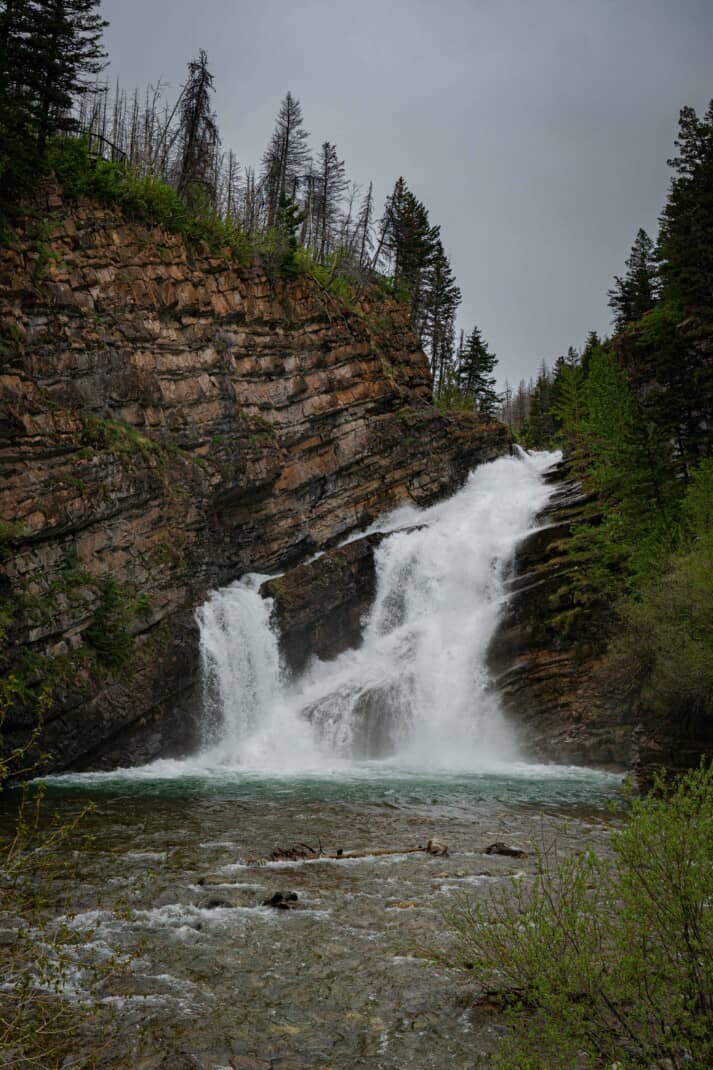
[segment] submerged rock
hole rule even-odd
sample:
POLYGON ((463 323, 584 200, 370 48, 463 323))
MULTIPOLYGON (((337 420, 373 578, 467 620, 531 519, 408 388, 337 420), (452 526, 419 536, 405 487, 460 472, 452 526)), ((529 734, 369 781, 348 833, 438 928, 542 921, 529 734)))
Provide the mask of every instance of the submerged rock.
POLYGON ((203 1064, 195 1057, 187 1053, 178 1051, 167 1053, 160 1064, 159 1070, 202 1070, 203 1064))
POLYGON ((427 844, 426 850, 429 854, 437 856, 448 856, 448 849, 447 845, 435 839, 430 839, 427 844))
POLYGON ((269 906, 278 909, 286 910, 292 908, 293 904, 298 901, 298 896, 296 892, 292 891, 288 892, 276 891, 273 895, 263 900, 263 906, 269 906))
POLYGON ((213 895, 205 897, 199 901, 198 906, 203 909, 233 908, 237 905, 232 900, 224 896, 213 895))
POLYGON ((527 854, 523 849, 511 846, 501 841, 498 841, 485 848, 484 853, 490 855, 495 854, 518 858, 523 857, 527 854))

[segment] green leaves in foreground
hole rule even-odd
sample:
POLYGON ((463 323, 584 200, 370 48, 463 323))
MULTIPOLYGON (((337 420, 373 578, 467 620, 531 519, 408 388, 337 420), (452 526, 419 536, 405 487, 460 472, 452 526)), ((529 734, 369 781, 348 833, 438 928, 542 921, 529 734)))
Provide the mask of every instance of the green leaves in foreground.
POLYGON ((591 852, 560 856, 557 847, 539 847, 540 874, 534 883, 515 880, 510 888, 494 893, 484 907, 466 903, 449 918, 458 936, 458 960, 469 966, 485 989, 501 993, 512 1028, 496 1064, 502 1070, 563 1070, 605 1068, 665 1067, 669 1070, 707 1070, 713 1063, 713 766, 687 774, 668 798, 660 794, 634 801, 628 825, 612 836, 613 859, 607 862, 591 852))

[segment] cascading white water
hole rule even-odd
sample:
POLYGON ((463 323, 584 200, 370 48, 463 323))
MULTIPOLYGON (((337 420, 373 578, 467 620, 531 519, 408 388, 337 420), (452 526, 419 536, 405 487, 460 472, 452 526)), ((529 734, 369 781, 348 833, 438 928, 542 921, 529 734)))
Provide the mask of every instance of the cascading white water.
POLYGON ((280 664, 278 640, 270 626, 271 602, 262 599, 258 592, 260 584, 269 577, 253 574, 213 595, 197 613, 201 639, 201 656, 203 680, 204 734, 206 740, 226 748, 237 748, 259 728, 266 712, 273 709, 279 698, 280 664))
POLYGON ((514 744, 488 683, 485 656, 504 596, 504 577, 516 546, 551 493, 541 476, 559 455, 542 453, 500 459, 477 469, 457 495, 426 510, 406 507, 379 521, 379 530, 401 529, 381 543, 376 553, 377 595, 365 626, 362 645, 326 663, 315 659, 296 681, 280 668, 278 638, 270 623, 270 604, 257 593, 263 577, 248 577, 214 594, 199 612, 207 714, 205 762, 271 772, 325 771, 356 760, 382 758, 408 769, 482 769, 516 757, 514 744))

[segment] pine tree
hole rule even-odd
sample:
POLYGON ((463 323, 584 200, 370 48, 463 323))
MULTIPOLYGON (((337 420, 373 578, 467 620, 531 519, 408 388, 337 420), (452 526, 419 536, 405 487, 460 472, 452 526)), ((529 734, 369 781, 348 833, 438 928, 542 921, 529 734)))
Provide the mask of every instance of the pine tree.
POLYGON ((520 379, 517 390, 514 394, 511 405, 512 419, 512 427, 517 431, 521 431, 527 421, 529 413, 531 389, 524 379, 520 379))
POLYGON ((74 97, 89 90, 97 75, 106 66, 106 53, 101 43, 103 31, 108 24, 97 12, 101 0, 38 0, 27 5, 27 23, 32 59, 25 74, 26 84, 30 95, 39 153, 43 153, 48 140, 53 133, 74 128, 75 123, 69 114, 74 97))
POLYGON ((225 217, 229 220, 235 220, 239 219, 241 198, 240 165, 232 149, 228 151, 228 155, 224 186, 222 193, 222 198, 225 217))
POLYGON ((277 274, 284 278, 294 278, 298 271, 296 259, 298 244, 297 234, 304 218, 304 214, 296 203, 288 196, 281 194, 278 202, 277 213, 274 227, 272 231, 274 246, 270 265, 277 274))
POLYGON ((680 113, 678 138, 675 143, 679 154, 668 162, 676 173, 672 181, 667 203, 661 216, 658 255, 661 262, 660 270, 666 295, 678 301, 685 307, 703 307, 709 309, 713 306, 713 100, 700 120, 692 107, 684 107, 680 113))
POLYGON ((310 202, 312 218, 312 239, 313 249, 318 261, 324 264, 334 249, 338 232, 342 201, 347 185, 344 162, 339 160, 335 145, 325 141, 321 147, 311 186, 310 202))
POLYGON ((525 429, 528 447, 543 448, 552 445, 556 432, 556 424, 552 408, 554 388, 553 379, 546 362, 543 360, 536 380, 529 390, 529 411, 525 429))
MULTIPOLYGON (((551 392, 551 412, 555 430, 559 438, 563 440, 567 448, 567 456, 572 459, 579 471, 588 457, 586 444, 588 407, 587 402, 587 372, 583 355, 582 362, 570 362, 561 357, 556 361, 551 392)), ((599 346, 585 347, 585 352, 589 351, 587 369, 595 355, 600 352, 599 346)))
POLYGON ((241 221, 243 229, 247 235, 253 237, 259 232, 262 210, 262 201, 260 188, 253 167, 246 167, 244 173, 241 188, 241 200, 242 204, 241 221))
POLYGON ((673 463, 685 483, 701 460, 709 455, 713 438, 713 362, 711 358, 713 327, 713 101, 701 120, 689 106, 681 111, 676 146, 679 154, 669 161, 675 172, 662 218, 657 253, 663 293, 656 311, 641 321, 631 337, 618 340, 619 353, 643 411, 661 438, 673 445, 673 463))
POLYGON ((602 348, 602 341, 596 331, 590 331, 585 342, 581 357, 581 365, 584 378, 588 377, 591 361, 594 356, 602 348))
POLYGON ((447 256, 440 239, 435 242, 435 248, 429 263, 423 300, 423 312, 422 335, 424 343, 429 354, 436 396, 440 395, 442 385, 445 381, 446 371, 453 362, 454 354, 455 316, 461 300, 461 291, 457 285, 447 256))
POLYGON ((197 60, 191 61, 188 65, 189 76, 181 97, 179 137, 179 161, 176 188, 182 199, 190 206, 207 201, 213 201, 214 182, 213 178, 220 138, 218 132, 216 117, 212 109, 213 77, 208 69, 206 52, 201 49, 197 60))
POLYGON ((28 26, 30 6, 27 0, 4 0, 0 5, 0 217, 4 217, 23 191, 31 186, 38 163, 32 113, 32 101, 25 79, 30 60, 28 26))
POLYGON ((374 208, 373 195, 373 183, 370 181, 368 189, 360 206, 356 227, 356 249, 359 267, 363 269, 369 266, 371 257, 374 208))
POLYGON ((424 329, 424 303, 427 275, 436 251, 439 235, 439 228, 430 226, 428 211, 407 187, 404 178, 400 177, 386 203, 384 215, 380 224, 380 237, 375 257, 377 264, 380 260, 392 276, 394 292, 404 296, 408 303, 412 322, 420 337, 424 329))
POLYGON ((613 322, 617 331, 623 330, 628 324, 638 321, 642 315, 653 308, 658 298, 658 283, 653 242, 643 229, 639 229, 629 257, 626 262, 627 271, 624 277, 615 276, 615 285, 609 292, 609 306, 614 313, 613 322))
POLYGON ((72 129, 77 125, 70 113, 74 98, 88 91, 91 82, 103 68, 106 55, 101 45, 102 33, 107 24, 96 12, 100 0, 0 0, 0 214, 6 215, 19 196, 31 186, 41 167, 48 139, 55 133, 72 129))
POLYGON ((264 189, 268 228, 275 225, 281 196, 296 201, 304 179, 309 170, 310 156, 308 145, 308 133, 304 130, 301 106, 289 90, 281 104, 272 138, 263 156, 261 182, 264 189))
POLYGON ((495 388, 495 378, 491 375, 497 363, 497 357, 489 351, 478 327, 474 327, 467 339, 460 358, 458 377, 461 391, 473 399, 474 408, 484 416, 494 418, 496 413, 499 400, 495 388))
POLYGON ((499 411, 498 418, 509 427, 512 428, 513 424, 513 414, 512 409, 513 395, 513 391, 508 379, 506 379, 504 385, 501 406, 499 411))

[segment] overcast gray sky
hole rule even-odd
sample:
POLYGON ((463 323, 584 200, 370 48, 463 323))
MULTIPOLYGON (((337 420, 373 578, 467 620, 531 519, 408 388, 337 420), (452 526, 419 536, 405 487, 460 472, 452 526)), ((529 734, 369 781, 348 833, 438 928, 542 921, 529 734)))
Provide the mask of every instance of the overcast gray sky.
POLYGON ((184 80, 186 63, 203 47, 216 83, 216 104, 224 148, 233 148, 242 163, 259 164, 281 100, 288 88, 300 101, 313 146, 335 141, 351 178, 364 185, 372 178, 380 204, 401 173, 441 228, 442 237, 463 294, 459 325, 467 330, 476 323, 500 359, 500 380, 531 376, 543 358, 551 362, 570 345, 580 346, 590 328, 606 332, 610 321, 606 294, 615 273, 621 273, 638 226, 654 236, 667 189, 679 108, 687 103, 702 111, 713 95, 713 1, 705 0, 416 0, 103 0, 102 11, 111 23, 105 39, 112 60, 109 74, 129 89, 162 79, 177 90, 184 80))

